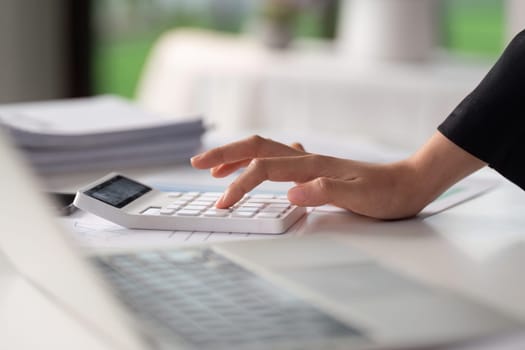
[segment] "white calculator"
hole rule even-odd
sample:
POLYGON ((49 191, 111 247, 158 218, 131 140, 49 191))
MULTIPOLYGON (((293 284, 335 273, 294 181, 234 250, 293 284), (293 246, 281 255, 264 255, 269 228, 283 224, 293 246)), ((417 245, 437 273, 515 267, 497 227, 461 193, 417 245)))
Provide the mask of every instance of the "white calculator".
POLYGON ((94 214, 125 227, 140 229, 226 232, 245 233, 276 234, 285 232, 288 228, 306 213, 306 209, 291 204, 285 196, 266 194, 249 194, 231 208, 225 209, 217 209, 214 205, 222 194, 217 192, 161 192, 128 177, 115 173, 111 173, 91 184, 78 190, 73 205, 83 210, 94 214))

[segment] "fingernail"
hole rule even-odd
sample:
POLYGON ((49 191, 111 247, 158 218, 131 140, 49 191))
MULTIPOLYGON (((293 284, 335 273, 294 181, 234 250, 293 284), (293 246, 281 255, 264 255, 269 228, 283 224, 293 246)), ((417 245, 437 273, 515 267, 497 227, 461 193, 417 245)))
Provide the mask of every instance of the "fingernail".
POLYGON ((227 189, 223 194, 217 201, 216 203, 216 207, 220 208, 224 208, 224 202, 227 197, 228 193, 227 189))
POLYGON ((196 155, 192 157, 191 157, 190 161, 191 159, 191 163, 192 162, 199 160, 202 156, 202 154, 197 154, 199 155, 196 155))
POLYGON ((292 202, 297 203, 301 203, 305 202, 306 198, 306 194, 303 188, 299 186, 295 186, 297 187, 291 188, 288 192, 288 199, 292 202))

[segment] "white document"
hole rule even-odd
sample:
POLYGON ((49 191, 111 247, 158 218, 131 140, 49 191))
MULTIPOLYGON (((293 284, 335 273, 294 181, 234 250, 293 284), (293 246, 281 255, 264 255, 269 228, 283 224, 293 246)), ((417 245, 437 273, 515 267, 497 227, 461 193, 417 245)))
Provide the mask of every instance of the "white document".
POLYGON ((0 107, 0 124, 4 125, 13 136, 18 146, 27 147, 66 147, 70 148, 86 146, 96 146, 149 139, 150 141, 157 137, 188 137, 194 135, 198 137, 205 131, 200 117, 174 121, 162 116, 144 111, 136 105, 124 99, 111 96, 101 96, 99 97, 65 100, 6 105, 0 107))
POLYGON ((27 157, 38 173, 43 174, 77 172, 87 170, 104 170, 111 171, 116 168, 120 168, 172 164, 187 160, 201 148, 201 137, 205 130, 202 118, 177 119, 176 121, 153 113, 148 113, 130 101, 111 96, 15 104, 0 106, 0 126, 7 130, 15 143, 27 157))
POLYGON ((488 191, 496 187, 500 181, 494 178, 481 178, 473 176, 464 179, 446 191, 423 209, 418 216, 422 217, 426 217, 437 214, 445 210, 453 207, 483 194, 488 191))
POLYGON ((199 138, 174 138, 170 140, 159 140, 155 142, 134 143, 129 145, 112 145, 108 147, 87 148, 82 150, 76 149, 70 150, 64 149, 47 151, 47 150, 25 153, 32 165, 42 174, 72 172, 83 170, 106 169, 124 168, 130 166, 134 167, 165 164, 188 163, 188 159, 196 153, 201 148, 201 142, 199 138))

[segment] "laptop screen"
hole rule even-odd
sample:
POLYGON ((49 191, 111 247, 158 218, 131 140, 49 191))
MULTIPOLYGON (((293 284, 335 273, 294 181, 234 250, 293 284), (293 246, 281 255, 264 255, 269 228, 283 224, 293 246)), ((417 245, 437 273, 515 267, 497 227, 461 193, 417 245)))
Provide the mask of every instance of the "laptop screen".
POLYGON ((128 316, 113 297, 100 278, 84 260, 81 253, 72 245, 73 241, 63 232, 55 221, 49 204, 41 192, 42 187, 32 174, 31 170, 23 161, 9 143, 8 137, 0 132, 0 163, 6 165, 2 169, 0 212, 0 221, 2 225, 2 231, 0 235, 0 250, 10 263, 16 273, 22 276, 52 301, 90 330, 100 339, 119 349, 143 349, 141 338, 136 334, 128 316))

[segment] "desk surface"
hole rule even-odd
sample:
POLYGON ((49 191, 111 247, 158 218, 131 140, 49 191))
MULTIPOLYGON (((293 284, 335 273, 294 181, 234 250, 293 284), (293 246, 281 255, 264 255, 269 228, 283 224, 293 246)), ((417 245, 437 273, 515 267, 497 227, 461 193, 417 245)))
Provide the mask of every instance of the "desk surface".
MULTIPOLYGON (((501 177, 501 184, 493 190, 467 202, 430 217, 396 221, 379 221, 343 212, 314 212, 309 214, 301 228, 300 234, 321 233, 342 233, 348 242, 396 268, 425 281, 456 290, 494 305, 525 319, 525 304, 522 300, 525 293, 525 280, 519 270, 525 265, 525 233, 523 229, 525 222, 525 192, 501 177)), ((171 179, 175 182, 199 181, 225 187, 232 178, 213 180, 207 172, 195 173, 180 172, 180 167, 133 170, 127 173, 140 178, 150 178, 156 174, 161 174, 158 178, 171 179)), ((49 179, 51 187, 61 186, 71 190, 77 186, 94 180, 105 172, 81 173, 74 176, 62 175, 49 179)), ((500 178, 495 172, 486 169, 474 176, 500 178)), ((205 144, 211 146, 222 143, 222 137, 205 139, 205 144)), ((318 152, 328 151, 335 146, 324 143, 325 149, 312 145, 318 152)), ((386 155, 384 159, 400 157, 399 153, 386 155)), ((288 188, 276 183, 271 189, 288 188)), ((341 150, 337 156, 343 156, 341 150)))
MULTIPOLYGON (((364 251, 396 269, 423 281, 453 290, 499 308, 525 321, 525 304, 522 299, 525 294, 525 279, 521 270, 525 264, 525 233, 523 229, 525 222, 525 192, 508 182, 504 181, 497 188, 479 197, 431 217, 397 221, 378 221, 342 212, 314 212, 307 217, 301 231, 303 235, 322 232, 343 234, 348 243, 364 251)), ((19 318, 17 323, 10 319, 10 336, 16 335, 21 342, 22 325, 30 319, 29 327, 38 326, 36 315, 24 313, 14 314, 8 304, 14 294, 1 293, 0 298, 1 315, 19 318)), ((57 310, 48 307, 38 306, 52 317, 39 317, 48 327, 51 321, 65 328, 67 317, 56 317, 57 310)), ((0 285, 14 287, 13 281, 5 270, 0 285)), ((79 333, 80 340, 87 336, 77 327, 70 326, 71 334, 79 333)), ((28 293, 31 303, 39 301, 37 293, 28 293)), ((1 325, 6 329, 7 319, 3 316, 1 325)), ((80 176, 71 182, 82 180, 84 176, 80 176)), ((88 344, 98 345, 92 339, 88 344)))
POLYGON ((348 242, 374 256, 381 261, 424 281, 457 291, 500 308, 525 320, 525 304, 522 299, 525 294, 525 279, 520 271, 525 265, 525 234, 523 230, 525 206, 525 192, 506 181, 494 190, 477 198, 441 213, 427 218, 398 221, 381 222, 355 216, 340 214, 339 218, 317 214, 309 216, 305 232, 342 232, 341 227, 347 226, 345 236, 348 242))

